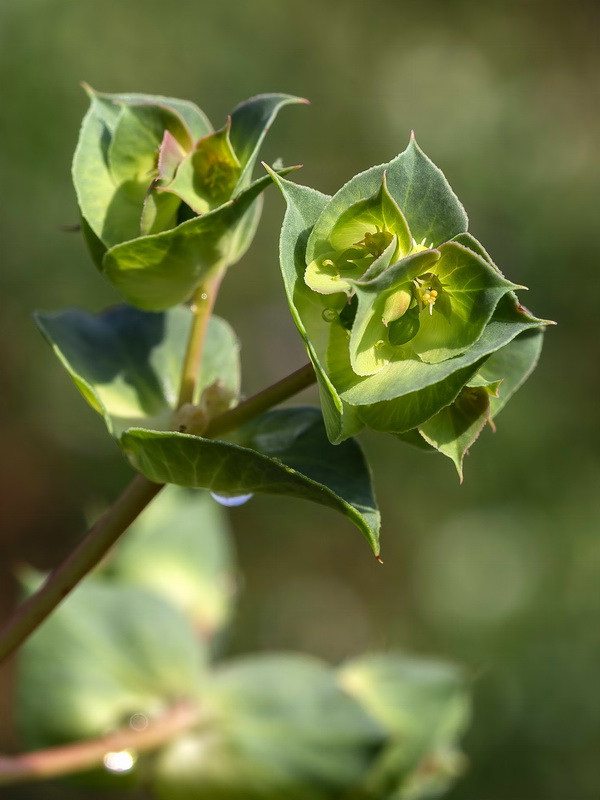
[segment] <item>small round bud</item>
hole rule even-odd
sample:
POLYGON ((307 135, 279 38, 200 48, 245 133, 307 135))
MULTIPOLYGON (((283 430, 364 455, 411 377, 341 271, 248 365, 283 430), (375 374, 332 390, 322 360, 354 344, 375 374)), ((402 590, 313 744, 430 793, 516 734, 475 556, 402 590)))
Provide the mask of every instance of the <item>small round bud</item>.
POLYGON ((382 318, 383 324, 387 326, 392 322, 403 316, 407 311, 412 300, 412 293, 406 289, 396 290, 386 298, 382 313, 382 318))

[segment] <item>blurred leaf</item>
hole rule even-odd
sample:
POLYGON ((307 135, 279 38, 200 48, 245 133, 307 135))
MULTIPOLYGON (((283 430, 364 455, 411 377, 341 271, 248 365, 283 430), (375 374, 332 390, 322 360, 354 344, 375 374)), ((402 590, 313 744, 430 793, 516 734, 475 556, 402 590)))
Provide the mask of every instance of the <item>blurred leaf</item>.
POLYGON ((159 758, 154 786, 158 797, 165 800, 314 800, 337 800, 359 781, 381 744, 381 730, 368 714, 337 685, 333 671, 320 662, 307 656, 271 655, 238 660, 219 668, 207 690, 207 699, 215 726, 207 733, 185 738, 165 749, 159 758))
POLYGON ((241 495, 252 493, 281 494, 308 500, 333 508, 348 517, 363 533, 376 554, 379 550, 379 516, 372 488, 370 472, 359 445, 352 439, 334 447, 328 440, 320 411, 313 407, 271 410, 240 431, 241 445, 184 434, 131 429, 122 435, 122 445, 135 468, 152 481, 208 489, 220 494, 241 495))
POLYGON ((476 440, 490 417, 490 395, 497 392, 497 383, 487 386, 465 386, 453 402, 418 428, 424 439, 442 453, 453 460, 461 481, 463 477, 462 465, 465 454, 476 440))
POLYGON ((129 303, 145 310, 156 311, 164 310, 188 299, 200 281, 212 270, 218 267, 231 265, 240 259, 250 244, 259 207, 255 205, 258 197, 271 182, 270 176, 265 176, 254 183, 229 202, 211 211, 187 221, 170 230, 119 244, 108 251, 103 260, 103 272, 129 303))
POLYGON ((107 574, 112 578, 151 590, 173 603, 189 617, 196 628, 205 636, 211 636, 226 624, 231 614, 235 583, 234 564, 231 536, 226 513, 208 494, 167 486, 153 503, 136 520, 120 543, 107 568, 107 574))
POLYGON ((151 717, 164 710, 167 705, 184 697, 197 697, 204 679, 204 656, 190 623, 177 609, 153 593, 137 587, 116 585, 95 577, 88 577, 25 644, 20 652, 17 713, 18 724, 27 746, 34 748, 99 736, 128 724, 131 715, 138 713, 151 717))
MULTIPOLYGON (((103 416, 111 433, 117 437, 127 427, 141 424, 159 429, 168 428, 177 400, 182 366, 192 315, 189 309, 180 307, 161 313, 148 313, 126 306, 111 308, 97 316, 76 309, 36 314, 36 322, 88 403, 103 416)), ((212 316, 208 328, 197 395, 219 379, 234 397, 239 394, 240 375, 238 342, 230 326, 222 319, 212 316)))
POLYGON ((365 782, 366 794, 376 800, 390 795, 396 800, 436 796, 462 766, 456 746, 456 740, 463 732, 469 717, 470 706, 464 676, 460 670, 448 664, 392 654, 370 654, 347 662, 339 671, 340 684, 379 722, 390 737, 390 741, 374 765, 365 782))

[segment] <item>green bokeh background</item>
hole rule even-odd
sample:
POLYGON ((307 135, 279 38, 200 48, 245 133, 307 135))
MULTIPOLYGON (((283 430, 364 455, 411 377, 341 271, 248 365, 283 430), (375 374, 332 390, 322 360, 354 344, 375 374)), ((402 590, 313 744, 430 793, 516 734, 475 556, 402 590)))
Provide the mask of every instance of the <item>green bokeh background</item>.
MULTIPOLYGON (((27 561, 46 569, 63 557, 85 526, 123 487, 131 473, 97 417, 81 400, 31 322, 31 310, 74 305, 97 311, 119 299, 95 271, 78 235, 59 232, 58 226, 78 221, 68 169, 86 104, 79 80, 105 91, 142 91, 194 99, 218 126, 235 103, 261 91, 285 91, 310 98, 313 106, 284 109, 269 138, 264 157, 306 164, 297 180, 331 193, 352 175, 403 150, 412 128, 425 151, 441 166, 470 214, 472 229, 510 279, 531 287, 523 301, 539 314, 560 321, 549 331, 541 366, 499 419, 497 435, 486 430, 466 461, 465 484, 460 488, 450 461, 420 453, 383 436, 362 438, 372 460, 383 519, 383 568, 375 562, 360 535, 334 513, 287 499, 258 498, 231 513, 246 580, 229 651, 300 649, 337 661, 364 650, 400 648, 466 662, 474 679, 475 719, 465 743, 472 767, 450 795, 451 800, 594 800, 600 795, 600 635, 600 511, 597 396, 600 385, 597 327, 600 99, 597 2, 431 2, 279 0, 175 0, 170 5, 153 0, 4 0, 0 6, 0 147, 2 264, 0 276, 0 455, 1 599, 5 615, 17 595, 10 564, 27 561)), ((231 272, 217 307, 243 338, 244 392, 251 393, 303 363, 305 356, 287 310, 277 265, 277 240, 283 201, 270 189, 261 229, 247 258, 231 272)), ((5 751, 19 747, 10 723, 10 670, 4 671, 0 698, 0 743, 5 751)), ((3 797, 51 800, 76 796, 57 787, 3 790, 3 797)))

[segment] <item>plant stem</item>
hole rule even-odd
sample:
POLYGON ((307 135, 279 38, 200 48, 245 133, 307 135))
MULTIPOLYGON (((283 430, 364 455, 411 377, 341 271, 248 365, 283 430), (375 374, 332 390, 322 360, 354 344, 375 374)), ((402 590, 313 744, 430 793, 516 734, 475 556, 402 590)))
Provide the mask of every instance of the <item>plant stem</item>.
POLYGON ((199 285, 193 297, 191 306, 193 315, 182 371, 178 402, 178 408, 187 403, 193 403, 200 367, 208 323, 214 306, 224 271, 218 267, 212 276, 199 285))
POLYGON ((312 364, 308 363, 289 375, 239 404, 234 408, 214 418, 203 435, 206 438, 213 438, 235 429, 269 409, 316 382, 316 375, 312 364))
POLYGON ((122 534, 161 489, 162 485, 151 482, 141 475, 137 475, 111 507, 101 516, 62 564, 50 573, 44 584, 18 608, 0 632, 0 663, 20 646, 85 576, 91 570, 95 567, 122 534))
MULTIPOLYGON (((50 573, 42 587, 20 606, 0 631, 0 663, 11 654, 34 632, 59 604, 102 559, 119 538, 162 488, 161 484, 152 483, 141 475, 137 475, 117 500, 99 519, 63 563, 50 573)), ((211 438, 232 430, 292 396, 315 382, 316 377, 312 364, 308 363, 288 376, 244 401, 234 408, 213 419, 204 435, 211 438)))
POLYGON ((0 756, 0 786, 19 782, 40 780, 72 774, 102 765, 107 754, 130 751, 134 758, 138 752, 152 750, 166 743, 179 733, 189 729, 198 723, 200 715, 198 707, 186 702, 181 702, 167 710, 161 717, 150 720, 144 720, 143 715, 139 715, 144 728, 136 729, 130 726, 95 739, 80 741, 69 744, 12 756, 0 756))

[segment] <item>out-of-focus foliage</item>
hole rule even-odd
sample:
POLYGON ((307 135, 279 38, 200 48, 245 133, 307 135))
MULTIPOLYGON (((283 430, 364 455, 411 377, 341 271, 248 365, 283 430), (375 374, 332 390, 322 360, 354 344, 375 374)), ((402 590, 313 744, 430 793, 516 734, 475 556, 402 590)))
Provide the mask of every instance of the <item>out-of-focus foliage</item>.
MULTIPOLYGON (((429 0, 421 4, 377 0, 366 12, 363 4, 263 0, 206 4, 183 0, 169 13, 158 0, 106 0, 102 5, 65 0, 5 3, 0 11, 0 73, 5 89, 0 111, 0 169, 3 179, 0 364, 3 376, 0 410, 4 563, 28 557, 40 568, 55 564, 78 535, 86 515, 115 496, 130 473, 96 417, 67 383, 28 318, 32 309, 76 305, 98 311, 119 298, 98 276, 79 237, 56 229, 78 221, 68 170, 85 104, 79 80, 117 92, 129 88, 194 99, 216 121, 241 99, 266 89, 309 97, 312 108, 281 116, 264 151, 268 162, 280 155, 307 165, 296 179, 331 194, 357 171, 395 156, 412 128, 470 211, 471 229, 509 274, 530 287, 545 315, 560 322, 548 335, 542 366, 500 417, 501 437, 485 430, 467 464, 469 479, 460 489, 449 466, 380 437, 366 443, 376 455, 378 494, 386 524, 382 569, 327 509, 304 509, 293 501, 254 500, 231 514, 247 578, 233 648, 300 649, 336 660, 385 644, 464 660, 475 672, 475 720, 466 745, 471 768, 448 797, 452 800, 595 800, 599 792, 600 698, 597 687, 600 548, 598 421, 596 217, 600 179, 597 28, 599 7, 592 0, 521 3, 429 0)), ((217 312, 232 322, 243 341, 243 391, 247 394, 302 364, 303 356, 280 286, 276 240, 284 205, 269 188, 263 222, 253 247, 225 284, 217 312)), ((41 786, 3 790, 7 798, 62 800, 66 793, 41 786)), ((11 584, 6 571, 0 584, 6 604, 11 584)))
POLYGON ((98 767, 74 776, 80 786, 121 788, 145 785, 158 800, 337 800, 341 796, 378 800, 384 795, 422 800, 449 787, 461 762, 458 739, 468 718, 469 704, 466 676, 449 665, 409 659, 399 654, 371 655, 350 663, 339 672, 318 658, 297 653, 258 655, 211 664, 208 644, 229 618, 222 604, 231 597, 223 577, 233 572, 232 550, 228 532, 211 497, 169 486, 140 517, 124 552, 118 554, 74 591, 44 625, 26 642, 18 657, 16 720, 26 747, 41 748, 105 735, 113 730, 145 727, 178 704, 198 707, 193 725, 175 735, 157 752, 139 753, 135 746, 106 754, 98 767), (170 550, 160 546, 159 537, 171 541, 170 550), (215 605, 223 610, 216 620, 215 605), (156 577, 161 564, 165 574, 156 577))

